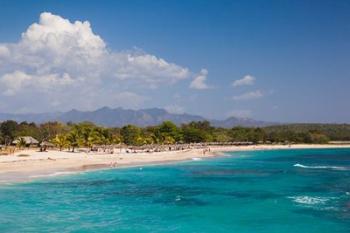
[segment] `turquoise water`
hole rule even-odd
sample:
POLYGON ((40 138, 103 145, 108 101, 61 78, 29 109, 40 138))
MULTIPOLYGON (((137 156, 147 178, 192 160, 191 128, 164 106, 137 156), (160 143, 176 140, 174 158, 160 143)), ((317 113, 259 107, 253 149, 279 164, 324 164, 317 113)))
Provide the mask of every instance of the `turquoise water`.
POLYGON ((181 232, 207 232, 272 233, 305 232, 309 233, 350 232, 350 149, 324 149, 322 150, 290 150, 243 152, 228 153, 227 156, 213 159, 180 163, 175 165, 157 166, 99 171, 45 179, 33 182, 0 187, 0 232, 181 232))

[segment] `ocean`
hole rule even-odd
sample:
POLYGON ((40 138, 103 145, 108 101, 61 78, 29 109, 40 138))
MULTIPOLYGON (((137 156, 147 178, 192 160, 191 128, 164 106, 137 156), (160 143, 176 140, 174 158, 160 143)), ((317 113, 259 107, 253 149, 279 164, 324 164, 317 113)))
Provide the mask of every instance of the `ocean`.
POLYGON ((350 233, 350 149, 299 149, 297 150, 282 150, 235 152, 226 153, 225 156, 202 160, 197 158, 192 161, 168 165, 162 165, 94 171, 62 176, 54 176, 30 182, 0 186, 0 233, 38 232, 45 232, 173 232, 224 233, 228 232, 247 233, 293 233, 297 232, 314 233, 350 233))

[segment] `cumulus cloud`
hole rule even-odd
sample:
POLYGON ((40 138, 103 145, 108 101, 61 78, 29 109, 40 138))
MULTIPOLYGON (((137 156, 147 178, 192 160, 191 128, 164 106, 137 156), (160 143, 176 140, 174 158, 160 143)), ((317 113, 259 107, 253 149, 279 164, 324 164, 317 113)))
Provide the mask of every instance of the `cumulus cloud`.
POLYGON ((6 74, 1 77, 0 82, 4 88, 5 87, 6 87, 5 91, 3 93, 4 95, 11 96, 13 95, 24 86, 24 84, 32 79, 32 77, 20 71, 14 71, 16 72, 6 74))
POLYGON ((256 90, 256 91, 247 92, 241 95, 235 96, 234 95, 233 100, 239 101, 240 100, 249 100, 262 98, 264 95, 260 90, 256 90))
POLYGON ((202 90, 211 88, 206 84, 207 74, 208 76, 208 71, 206 69, 202 69, 200 72, 194 79, 190 84, 190 88, 195 89, 202 90))
POLYGON ((15 95, 18 91, 24 88, 37 88, 41 91, 45 91, 62 86, 69 85, 75 82, 71 78, 68 73, 63 73, 62 75, 54 73, 45 75, 30 75, 21 71, 15 71, 11 73, 4 74, 0 80, 0 83, 5 89, 4 95, 11 96, 15 95))
POLYGON ((248 85, 252 85, 254 84, 256 79, 254 79, 256 78, 250 75, 245 75, 242 79, 236 80, 231 84, 235 87, 248 85))
MULTIPOLYGON (((129 98, 124 98, 125 101, 132 103, 136 97, 130 95, 136 91, 130 91, 130 88, 156 88, 162 85, 168 85, 192 77, 193 73, 187 68, 167 61, 154 55, 138 50, 115 52, 108 48, 103 39, 94 33, 88 21, 78 21, 72 22, 62 17, 45 11, 40 16, 39 22, 31 24, 21 36, 20 40, 16 43, 0 43, 0 95, 10 98, 15 103, 24 105, 28 98, 36 98, 40 96, 41 100, 46 99, 51 104, 43 103, 42 106, 67 106, 73 102, 79 107, 90 106, 93 100, 108 101, 112 98, 107 94, 124 93, 129 93, 129 98)), ((204 83, 206 74, 204 74, 204 81, 198 86, 206 87, 204 83)))
POLYGON ((1 57, 5 58, 3 57, 8 57, 10 54, 10 52, 8 48, 4 45, 1 45, 0 43, 0 59, 1 57))

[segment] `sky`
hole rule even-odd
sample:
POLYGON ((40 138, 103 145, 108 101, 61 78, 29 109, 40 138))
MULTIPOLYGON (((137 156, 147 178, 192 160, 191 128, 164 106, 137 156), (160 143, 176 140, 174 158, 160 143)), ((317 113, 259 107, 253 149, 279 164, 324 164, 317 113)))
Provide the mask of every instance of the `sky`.
POLYGON ((16 113, 66 111, 71 109, 92 110, 105 106, 138 109, 156 107, 164 108, 171 112, 196 114, 209 118, 223 119, 232 116, 247 117, 261 120, 279 122, 309 122, 350 123, 350 1, 307 0, 233 1, 178 0, 78 1, 59 0, 55 1, 26 0, 20 1, 0 0, 0 112, 16 113))

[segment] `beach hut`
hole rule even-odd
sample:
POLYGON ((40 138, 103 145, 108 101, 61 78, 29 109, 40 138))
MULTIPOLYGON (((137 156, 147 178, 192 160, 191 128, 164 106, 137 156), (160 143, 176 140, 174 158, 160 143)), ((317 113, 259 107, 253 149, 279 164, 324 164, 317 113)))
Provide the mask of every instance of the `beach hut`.
POLYGON ((46 141, 44 141, 40 143, 40 151, 46 151, 47 148, 53 148, 54 146, 54 144, 46 141))
POLYGON ((44 141, 40 143, 40 146, 43 147, 51 148, 54 147, 54 144, 46 141, 44 141))
POLYGON ((38 146, 39 142, 34 138, 30 136, 22 136, 20 137, 19 137, 12 142, 13 145, 17 145, 17 144, 20 140, 20 139, 24 140, 27 147, 32 146, 38 146))

